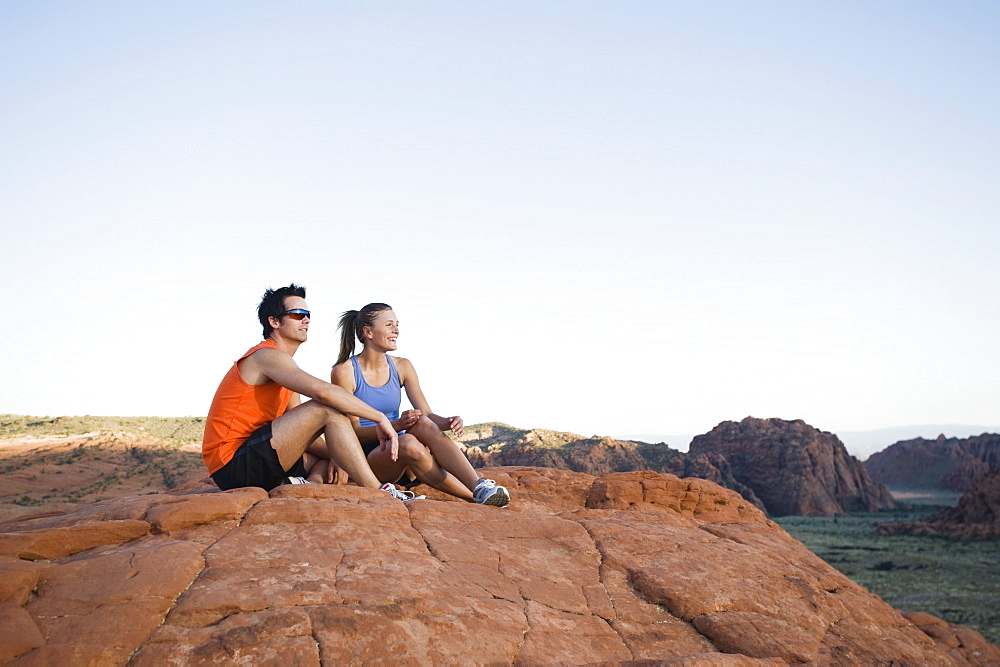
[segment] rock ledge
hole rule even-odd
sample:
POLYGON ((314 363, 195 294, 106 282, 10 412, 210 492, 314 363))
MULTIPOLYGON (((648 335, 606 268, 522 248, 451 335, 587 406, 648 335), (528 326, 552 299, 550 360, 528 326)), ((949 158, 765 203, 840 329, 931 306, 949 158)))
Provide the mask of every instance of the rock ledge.
POLYGON ((1000 650, 969 629, 952 627, 928 615, 904 616, 827 565, 736 493, 704 480, 650 472, 616 473, 600 477, 547 468, 509 467, 481 471, 511 489, 514 501, 509 510, 473 505, 440 497, 401 504, 381 492, 361 488, 305 485, 221 492, 203 481, 167 493, 103 501, 69 514, 23 518, 0 526, 0 661, 18 665, 61 664, 141 665, 223 663, 319 665, 394 660, 408 664, 565 663, 759 664, 912 662, 926 664, 983 664, 1000 661, 1000 650))

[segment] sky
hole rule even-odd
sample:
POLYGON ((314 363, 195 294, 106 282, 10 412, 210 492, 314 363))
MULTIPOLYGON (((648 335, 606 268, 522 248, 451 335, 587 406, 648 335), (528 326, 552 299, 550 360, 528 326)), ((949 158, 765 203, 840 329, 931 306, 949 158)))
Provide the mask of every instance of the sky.
POLYGON ((591 435, 696 434, 746 416, 800 419, 825 431, 855 431, 911 424, 1000 424, 1000 124, 1000 4, 993 2, 554 2, 41 2, 0 4, 0 274, 8 296, 0 362, 0 412, 37 415, 205 415, 222 374, 261 337, 255 309, 264 288, 302 283, 315 318, 295 361, 324 380, 337 354, 339 313, 378 300, 392 305, 401 323, 398 354, 413 361, 430 404, 438 414, 591 435))

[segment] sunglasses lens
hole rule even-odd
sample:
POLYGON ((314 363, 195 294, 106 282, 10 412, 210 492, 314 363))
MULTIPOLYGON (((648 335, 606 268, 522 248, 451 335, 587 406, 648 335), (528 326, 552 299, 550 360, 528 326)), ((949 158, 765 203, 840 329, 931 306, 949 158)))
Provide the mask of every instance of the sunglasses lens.
POLYGON ((310 317, 311 315, 310 311, 299 309, 291 310, 286 312, 286 314, 296 320, 302 320, 306 317, 310 317))

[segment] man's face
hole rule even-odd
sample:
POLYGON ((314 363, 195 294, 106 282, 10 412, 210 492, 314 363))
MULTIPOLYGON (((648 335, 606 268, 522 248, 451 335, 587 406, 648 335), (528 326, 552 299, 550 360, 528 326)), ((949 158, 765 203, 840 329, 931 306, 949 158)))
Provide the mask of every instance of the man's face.
MULTIPOLYGON (((307 340, 309 326, 311 318, 307 316, 301 319, 296 319, 295 314, 287 314, 279 318, 270 318, 271 325, 281 337, 303 342, 307 340)), ((304 298, 294 296, 284 297, 283 311, 302 310, 309 310, 304 298)))

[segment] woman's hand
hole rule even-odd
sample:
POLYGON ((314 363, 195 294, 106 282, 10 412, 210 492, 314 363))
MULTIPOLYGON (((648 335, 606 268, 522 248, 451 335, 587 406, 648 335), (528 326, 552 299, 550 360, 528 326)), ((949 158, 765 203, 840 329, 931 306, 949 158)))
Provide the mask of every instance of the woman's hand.
POLYGON ((397 431, 406 430, 418 421, 423 414, 421 410, 417 409, 405 410, 394 423, 397 431))
POLYGON ((447 418, 448 423, 448 427, 453 433, 457 437, 461 438, 464 433, 464 426, 462 418, 458 416, 447 418))
POLYGON ((391 452, 391 460, 395 462, 398 458, 398 437, 396 432, 388 418, 383 415, 381 420, 378 421, 375 426, 376 432, 379 442, 379 447, 384 451, 388 448, 391 452))

